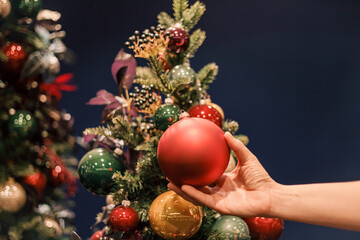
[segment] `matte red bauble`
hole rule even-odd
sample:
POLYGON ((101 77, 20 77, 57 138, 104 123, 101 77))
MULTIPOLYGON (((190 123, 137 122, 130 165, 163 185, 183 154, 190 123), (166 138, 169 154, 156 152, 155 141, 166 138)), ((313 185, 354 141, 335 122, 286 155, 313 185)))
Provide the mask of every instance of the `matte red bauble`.
POLYGON ((216 181, 224 172, 228 165, 230 154, 229 148, 224 137, 224 132, 217 125, 210 121, 200 118, 184 118, 167 129, 162 136, 158 144, 157 155, 159 165, 164 175, 177 185, 189 184, 195 186, 203 186, 208 185, 216 181))
POLYGON ((284 222, 282 219, 276 218, 253 217, 249 217, 244 219, 248 226, 250 231, 251 239, 252 240, 276 240, 280 239, 281 236, 284 228, 284 222))
POLYGON ((96 232, 95 232, 90 238, 89 240, 100 240, 103 236, 103 232, 104 231, 100 230, 96 232))
POLYGON ((197 117, 206 119, 211 121, 218 125, 221 129, 223 120, 221 115, 219 111, 217 109, 210 105, 204 104, 199 104, 201 105, 196 105, 192 107, 188 110, 188 112, 191 117, 197 117))
POLYGON ((29 185, 34 187, 36 190, 38 195, 42 195, 43 192, 47 182, 47 179, 45 174, 38 170, 36 173, 29 175, 28 175, 23 178, 23 182, 29 185))
POLYGON ((137 212, 132 208, 128 206, 118 206, 112 210, 111 214, 110 214, 108 223, 110 227, 114 233, 121 231, 129 231, 134 229, 137 225, 139 220, 137 212))
POLYGON ((14 74, 15 73, 20 74, 20 72, 22 68, 25 63, 27 57, 27 53, 22 45, 15 43, 9 43, 5 45, 0 49, 4 52, 8 59, 7 62, 3 62, 2 64, 4 69, 14 74))

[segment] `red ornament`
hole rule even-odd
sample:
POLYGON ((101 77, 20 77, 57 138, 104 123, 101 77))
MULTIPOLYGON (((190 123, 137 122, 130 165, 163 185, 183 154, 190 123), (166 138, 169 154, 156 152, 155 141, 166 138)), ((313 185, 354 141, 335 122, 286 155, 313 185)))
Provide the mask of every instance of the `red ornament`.
POLYGON ((276 240, 280 239, 281 236, 284 228, 284 222, 282 219, 276 218, 253 217, 248 217, 250 218, 244 218, 244 219, 248 226, 250 231, 251 239, 252 240, 276 240))
POLYGON ((167 60, 166 53, 161 53, 158 55, 158 59, 161 64, 166 72, 166 70, 171 70, 172 67, 167 60))
POLYGON ((203 186, 211 184, 221 176, 227 168, 230 156, 229 148, 224 137, 224 132, 215 124, 207 120, 199 118, 184 118, 168 128, 162 136, 159 142, 157 152, 157 156, 160 167, 165 176, 177 185, 189 184, 195 186, 203 186))
POLYGON ((183 29, 181 25, 180 24, 178 25, 176 24, 175 26, 168 28, 165 32, 166 35, 169 35, 170 39, 168 45, 168 50, 171 52, 178 54, 183 52, 188 48, 189 44, 189 33, 183 29))
POLYGON ((27 57, 28 56, 26 51, 22 45, 15 43, 8 43, 1 48, 1 49, 5 54, 8 58, 7 62, 3 62, 2 65, 5 70, 8 71, 13 74, 16 74, 20 75, 21 70, 26 61, 27 57))
POLYGON ((95 232, 90 238, 89 240, 100 240, 103 236, 103 232, 104 231, 100 230, 96 232, 95 232))
POLYGON ((35 173, 30 175, 28 175, 23 178, 23 182, 29 185, 34 187, 36 190, 38 195, 41 196, 42 196, 43 190, 45 189, 47 181, 46 175, 40 171, 39 170, 35 173))
POLYGON ((219 111, 212 106, 211 105, 203 104, 199 104, 201 105, 196 105, 192 107, 188 110, 189 115, 192 117, 196 117, 205 119, 209 120, 213 122, 221 128, 222 128, 222 124, 223 120, 221 115, 219 111))
POLYGON ((110 227, 114 233, 121 231, 129 231, 134 229, 137 225, 139 220, 137 212, 132 208, 129 206, 119 206, 115 208, 114 208, 110 214, 108 223, 110 227))

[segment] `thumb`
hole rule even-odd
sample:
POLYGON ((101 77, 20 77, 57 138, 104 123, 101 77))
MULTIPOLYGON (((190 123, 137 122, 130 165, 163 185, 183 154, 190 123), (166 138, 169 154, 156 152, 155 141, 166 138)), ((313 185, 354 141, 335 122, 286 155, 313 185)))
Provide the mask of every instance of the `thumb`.
POLYGON ((234 152, 236 155, 241 165, 245 164, 248 161, 255 160, 256 158, 254 154, 239 140, 233 137, 233 136, 230 132, 226 132, 225 135, 224 135, 228 145, 234 152))

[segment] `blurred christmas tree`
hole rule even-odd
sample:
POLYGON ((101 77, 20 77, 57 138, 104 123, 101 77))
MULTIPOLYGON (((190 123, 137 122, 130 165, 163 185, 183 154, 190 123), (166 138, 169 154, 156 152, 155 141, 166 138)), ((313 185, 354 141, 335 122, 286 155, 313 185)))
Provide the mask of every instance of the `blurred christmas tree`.
POLYGON ((43 9, 41 0, 0 0, 0 7, 0 154, 0 239, 18 240, 23 239, 64 239, 73 229, 72 225, 74 213, 68 208, 74 204, 65 195, 72 196, 76 193, 76 180, 70 169, 77 165, 77 160, 70 154, 74 149, 74 137, 70 135, 72 131, 73 120, 70 114, 59 109, 58 102, 62 96, 61 91, 72 91, 76 89, 75 85, 68 84, 73 74, 58 75, 60 71, 60 60, 70 61, 72 57, 61 39, 65 36, 65 32, 61 30, 61 25, 57 23, 62 14, 57 12, 43 9))
MULTIPOLYGON (((138 67, 134 57, 121 49, 112 66, 112 74, 118 86, 118 97, 102 89, 87 103, 93 105, 106 105, 102 115, 104 125, 84 130, 84 138, 86 142, 93 141, 104 148, 91 149, 80 161, 78 171, 81 183, 91 192, 98 195, 107 195, 104 211, 98 215, 96 223, 104 222, 107 226, 102 230, 95 232, 91 239, 250 239, 249 229, 244 221, 240 217, 228 216, 220 217, 219 213, 207 208, 194 205, 167 189, 167 182, 164 172, 177 175, 170 180, 197 185, 211 184, 216 178, 207 179, 198 173, 213 169, 217 178, 224 172, 232 171, 236 165, 236 157, 229 153, 227 145, 220 151, 215 150, 220 146, 209 147, 205 142, 209 139, 207 129, 219 131, 222 138, 224 130, 235 134, 238 130, 238 122, 224 119, 224 113, 221 107, 212 102, 206 90, 214 80, 218 72, 218 66, 212 62, 196 72, 191 68, 190 61, 205 39, 205 32, 199 29, 193 30, 205 11, 205 5, 197 1, 190 7, 187 0, 173 0, 174 17, 162 11, 158 16, 158 25, 142 31, 136 31, 125 44, 133 52, 135 57, 145 59, 149 62, 147 67, 138 67), (187 156, 201 152, 214 150, 226 157, 225 161, 216 161, 218 156, 209 156, 213 159, 201 159, 209 164, 188 163, 178 164, 179 168, 168 169, 160 158, 160 138, 168 133, 167 129, 177 133, 176 138, 181 139, 186 129, 181 128, 189 118, 179 120, 186 110, 189 115, 192 123, 200 123, 196 127, 196 131, 201 130, 203 135, 193 135, 197 142, 204 140, 203 144, 192 145, 191 141, 177 141, 165 150, 165 154, 175 149, 181 149, 172 156, 182 155, 183 149, 192 149, 187 156), (183 171, 191 172, 187 177, 183 171)), ((249 139, 243 134, 234 136, 247 144, 249 139)))

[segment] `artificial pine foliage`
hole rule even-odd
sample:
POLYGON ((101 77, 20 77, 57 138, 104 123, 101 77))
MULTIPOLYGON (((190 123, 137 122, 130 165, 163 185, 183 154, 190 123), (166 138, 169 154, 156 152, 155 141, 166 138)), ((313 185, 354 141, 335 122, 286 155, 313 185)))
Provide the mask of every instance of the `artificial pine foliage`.
MULTIPOLYGON (((121 50, 116 58, 112 68, 112 73, 119 86, 119 95, 115 96, 104 90, 100 90, 95 97, 87 103, 93 105, 106 105, 103 114, 103 126, 89 128, 84 131, 85 142, 92 141, 112 151, 127 167, 125 173, 116 172, 113 176, 114 184, 116 191, 112 192, 113 201, 106 206, 108 210, 97 216, 97 223, 101 222, 108 223, 108 216, 115 205, 120 205, 124 199, 131 202, 130 206, 138 213, 139 221, 137 229, 124 232, 124 236, 134 236, 140 232, 142 238, 130 238, 134 239, 162 239, 152 229, 149 222, 149 208, 156 197, 168 191, 167 186, 168 182, 160 169, 157 159, 157 147, 160 139, 166 127, 157 128, 155 120, 156 111, 170 111, 162 114, 171 118, 167 121, 172 124, 172 107, 164 108, 165 104, 174 104, 183 111, 187 111, 191 106, 197 105, 201 102, 211 103, 210 98, 206 91, 215 79, 218 73, 218 66, 214 63, 210 63, 195 73, 190 67, 190 60, 202 44, 206 37, 205 32, 199 29, 192 31, 205 11, 205 5, 198 1, 190 6, 187 0, 173 0, 174 18, 162 11, 158 16, 159 25, 150 27, 142 32, 136 30, 125 44, 133 52, 133 56, 125 53, 121 50), (168 48, 173 36, 169 28, 190 34, 189 45, 175 52, 168 48), (147 59, 148 66, 138 66, 131 60, 133 57, 147 59), (174 68, 178 70, 177 74, 172 74, 174 68), (132 84, 136 84, 135 88, 131 88, 132 84)), ((211 229, 220 214, 203 206, 202 213, 203 217, 201 226, 199 231, 189 239, 214 239, 219 234, 211 229)), ((223 130, 235 134, 240 126, 236 121, 222 119, 223 130)), ((107 226, 103 231, 103 239, 128 239, 107 226)), ((244 135, 234 135, 247 145, 249 139, 244 135)), ((184 35, 177 33, 176 37, 180 38, 184 35)), ((173 239, 186 239, 178 238, 175 233, 173 239)))
POLYGON ((0 239, 12 240, 31 239, 57 240, 66 239, 74 229, 73 222, 74 214, 70 208, 75 204, 67 197, 76 193, 76 180, 73 174, 77 161, 72 155, 74 148, 74 138, 71 134, 72 130, 73 120, 70 114, 59 108, 58 103, 61 97, 61 91, 71 91, 77 88, 69 83, 73 74, 59 75, 60 69, 59 59, 71 60, 71 55, 62 41, 65 32, 54 26, 60 26, 57 22, 61 16, 59 12, 41 9, 42 1, 16 1, 2 0, 1 4, 9 7, 9 12, 0 12, 0 162, 0 239))

